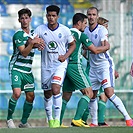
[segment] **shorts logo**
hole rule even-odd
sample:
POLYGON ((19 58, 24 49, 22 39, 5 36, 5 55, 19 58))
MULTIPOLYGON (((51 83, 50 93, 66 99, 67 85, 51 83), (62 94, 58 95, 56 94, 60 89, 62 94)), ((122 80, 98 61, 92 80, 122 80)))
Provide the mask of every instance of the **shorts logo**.
POLYGON ((42 88, 44 89, 48 89, 48 88, 47 84, 42 83, 42 88))
POLYGON ((102 85, 106 83, 107 83, 107 79, 104 79, 101 83, 102 85))
POLYGON ((34 88, 34 84, 26 84, 24 87, 24 89, 33 88, 34 88))
POLYGON ((48 46, 50 50, 55 50, 57 47, 58 46, 56 42, 52 41, 50 42, 49 42, 48 46))
POLYGON ((61 81, 61 77, 55 76, 54 75, 53 80, 56 80, 61 81))

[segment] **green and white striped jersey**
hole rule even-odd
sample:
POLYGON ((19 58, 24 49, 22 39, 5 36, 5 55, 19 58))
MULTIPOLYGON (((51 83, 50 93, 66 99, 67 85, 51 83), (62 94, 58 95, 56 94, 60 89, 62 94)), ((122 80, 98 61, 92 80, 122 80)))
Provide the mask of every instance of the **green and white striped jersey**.
POLYGON ((9 63, 9 72, 10 74, 12 70, 16 70, 23 73, 31 73, 32 64, 34 55, 34 50, 33 48, 27 57, 22 56, 19 50, 18 49, 19 46, 25 45, 25 44, 28 39, 28 38, 33 31, 32 29, 30 34, 28 34, 21 29, 19 30, 14 34, 13 39, 13 54, 9 63))

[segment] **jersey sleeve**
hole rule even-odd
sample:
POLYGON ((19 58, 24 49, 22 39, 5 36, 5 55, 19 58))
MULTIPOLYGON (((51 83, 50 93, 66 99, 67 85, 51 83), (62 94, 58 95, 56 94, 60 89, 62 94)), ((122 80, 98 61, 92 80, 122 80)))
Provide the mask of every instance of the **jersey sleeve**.
POLYGON ((69 28, 66 28, 65 32, 67 33, 66 39, 67 37, 67 43, 70 43, 74 41, 74 39, 71 32, 69 28))
POLYGON ((103 26, 102 26, 99 31, 99 36, 100 34, 101 41, 107 40, 108 42, 108 30, 103 26))
POLYGON ((23 36, 23 32, 19 31, 15 33, 13 37, 13 41, 17 48, 18 47, 24 45, 25 45, 25 41, 23 36))
POLYGON ((80 39, 83 45, 85 45, 87 47, 93 44, 89 39, 87 35, 83 33, 82 32, 80 39))

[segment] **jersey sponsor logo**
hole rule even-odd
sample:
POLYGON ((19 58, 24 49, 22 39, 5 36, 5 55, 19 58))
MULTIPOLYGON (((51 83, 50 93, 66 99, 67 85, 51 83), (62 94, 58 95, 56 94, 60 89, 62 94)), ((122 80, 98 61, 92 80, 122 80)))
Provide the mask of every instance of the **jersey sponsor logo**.
POLYGON ((21 40, 17 39, 16 41, 15 39, 15 43, 21 43, 21 40))
POLYGON ((56 42, 54 41, 50 41, 48 45, 49 49, 51 50, 55 50, 57 47, 58 46, 56 42))
POLYGON ((33 88, 34 88, 34 84, 26 84, 24 87, 24 89, 33 88))
POLYGON ((55 76, 54 75, 53 80, 56 80, 61 81, 61 77, 55 76))
POLYGON ((106 83, 107 83, 107 79, 104 79, 101 83, 102 85, 106 83))
POLYGON ((62 36, 61 32, 60 34, 59 32, 58 37, 61 38, 62 36))

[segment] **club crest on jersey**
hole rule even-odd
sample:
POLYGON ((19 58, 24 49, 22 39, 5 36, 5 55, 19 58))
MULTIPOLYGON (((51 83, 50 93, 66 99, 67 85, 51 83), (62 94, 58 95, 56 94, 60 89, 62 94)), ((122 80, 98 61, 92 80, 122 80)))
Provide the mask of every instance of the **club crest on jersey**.
POLYGON ((20 45, 21 41, 22 40, 17 39, 16 41, 15 39, 15 43, 19 43, 20 45))
POLYGON ((50 41, 48 45, 49 49, 51 50, 55 50, 57 47, 58 46, 56 42, 54 41, 50 41))
POLYGON ((59 32, 58 37, 61 38, 62 36, 61 32, 60 34, 59 32))
POLYGON ((98 36, 97 33, 96 35, 95 33, 95 40, 98 36))

